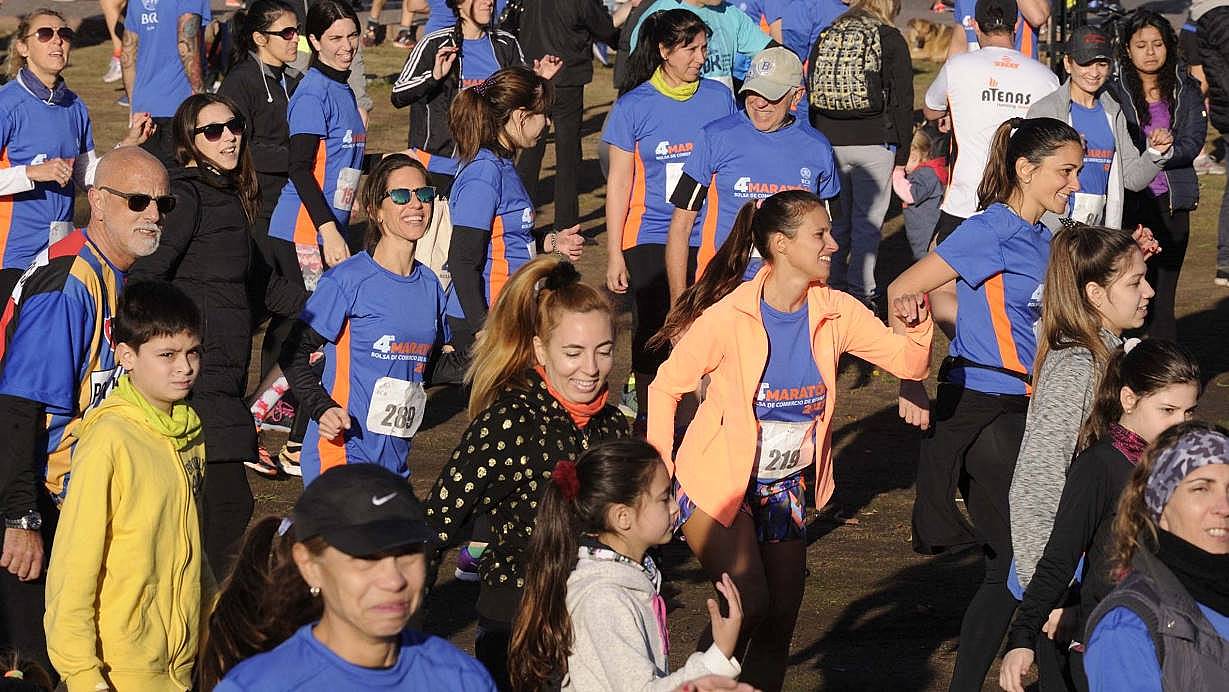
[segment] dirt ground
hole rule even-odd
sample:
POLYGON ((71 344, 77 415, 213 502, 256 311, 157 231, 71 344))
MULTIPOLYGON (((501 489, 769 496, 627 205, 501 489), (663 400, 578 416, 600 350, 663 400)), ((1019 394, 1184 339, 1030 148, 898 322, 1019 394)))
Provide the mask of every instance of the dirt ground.
MULTIPOLYGON (((849 361, 840 373, 841 405, 834 431, 838 491, 827 508, 810 514, 807 591, 793 642, 787 686, 791 690, 944 690, 953 664, 961 615, 981 576, 980 562, 972 553, 922 557, 910 550, 910 518, 919 434, 896 419, 894 379, 849 361)), ((1224 345, 1229 331, 1229 290, 1213 286, 1216 220, 1224 177, 1201 177, 1203 204, 1192 216, 1192 237, 1180 290, 1179 310, 1181 339, 1199 355, 1208 382, 1201 406, 1203 418, 1222 421, 1229 417, 1229 354, 1224 345)), ((664 549, 665 569, 671 596, 672 661, 676 666, 684 659, 707 620, 704 601, 713 591, 684 543, 675 543, 664 549)), ((96 20, 66 73, 67 82, 92 107, 98 151, 106 151, 120 136, 127 111, 113 103, 120 92, 100 82, 109 53, 98 41, 96 20)), ((429 489, 465 426, 462 401, 454 389, 436 389, 410 459, 414 488, 421 496, 429 489)), ((600 126, 614 96, 610 70, 598 67, 594 84, 586 92, 584 163, 581 174, 581 209, 585 231, 597 235, 603 230, 603 185, 595 154, 600 126)), ((388 89, 405 59, 405 52, 386 45, 368 52, 367 69, 376 106, 367 150, 390 151, 404 147, 408 115, 389 106, 388 89)), ((453 580, 450 556, 426 612, 426 629, 472 651, 477 586, 453 580)), ((878 278, 884 286, 910 261, 899 208, 894 204, 884 231, 878 278)), ((297 479, 265 480, 251 477, 258 515, 286 512, 302 488, 297 479)), ((596 286, 604 282, 605 240, 600 234, 579 263, 583 275, 596 286)), ((624 329, 612 384, 617 390, 627 375, 628 339, 624 329)), ((919 100, 937 66, 920 65, 916 80, 919 100)), ((541 184, 546 199, 553 185, 553 163, 548 153, 541 184)), ((539 213, 539 225, 549 225, 553 210, 548 202, 539 213)), ((265 435, 265 442, 275 454, 283 436, 265 435)), ((0 19, 0 34, 12 32, 13 20, 0 19)), ((630 329, 630 316, 623 309, 619 322, 630 329)), ((78 222, 87 220, 85 204, 78 206, 78 222)), ((935 347, 936 361, 947 345, 939 342, 935 347)))

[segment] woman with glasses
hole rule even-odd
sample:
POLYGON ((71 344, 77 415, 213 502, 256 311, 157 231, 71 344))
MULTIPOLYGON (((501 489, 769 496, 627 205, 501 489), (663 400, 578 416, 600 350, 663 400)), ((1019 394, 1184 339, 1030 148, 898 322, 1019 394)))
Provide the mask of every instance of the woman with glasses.
MULTIPOLYGON (((0 293, 5 299, 22 273, 46 246, 71 232, 75 191, 91 183, 96 159, 90 117, 85 103, 66 86, 61 74, 68 64, 75 33, 60 13, 50 9, 38 9, 21 18, 9 52, 9 82, 0 88, 0 269, 0 293)), ((153 131, 149 115, 136 114, 123 144, 140 144, 153 131)))
POLYGON ((325 272, 303 310, 294 337, 296 346, 282 362, 301 409, 311 417, 300 458, 305 485, 333 466, 360 463, 377 464, 407 478, 411 474, 407 464, 412 438, 421 424, 426 400, 423 384, 429 358, 447 341, 445 293, 434 271, 414 259, 416 245, 430 226, 437 191, 428 184, 428 171, 417 159, 394 153, 375 165, 361 192, 361 203, 369 220, 364 251, 325 272), (324 347, 324 377, 311 366, 311 355, 324 347))
POLYGON ((129 280, 150 279, 170 281, 190 296, 201 310, 205 326, 202 335, 202 370, 188 399, 202 420, 209 468, 206 476, 205 549, 215 573, 224 575, 232 548, 245 529, 254 504, 242 462, 256 458, 256 433, 244 398, 251 341, 251 324, 247 285, 250 254, 249 230, 259 206, 259 193, 245 137, 246 122, 231 100, 210 93, 190 96, 179 107, 172 122, 177 167, 169 172, 176 205, 167 217, 157 251, 138 260, 129 271, 129 280))

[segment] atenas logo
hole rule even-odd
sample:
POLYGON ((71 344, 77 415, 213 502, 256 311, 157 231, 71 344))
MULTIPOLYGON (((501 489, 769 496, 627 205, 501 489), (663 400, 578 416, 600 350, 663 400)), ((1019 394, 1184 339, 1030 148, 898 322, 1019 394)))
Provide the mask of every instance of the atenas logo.
POLYGON ((990 78, 988 83, 988 87, 982 91, 981 100, 985 103, 990 103, 1011 105, 1028 106, 1031 102, 1032 94, 1022 92, 1010 91, 1000 88, 997 80, 990 78))
POLYGON ((689 155, 695 147, 692 142, 671 143, 664 140, 658 143, 654 151, 655 157, 659 159, 672 158, 689 155))

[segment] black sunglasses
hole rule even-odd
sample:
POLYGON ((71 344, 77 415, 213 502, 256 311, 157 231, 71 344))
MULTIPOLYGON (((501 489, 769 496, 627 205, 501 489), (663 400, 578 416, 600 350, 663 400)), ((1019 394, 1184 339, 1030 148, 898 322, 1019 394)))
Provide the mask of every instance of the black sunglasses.
POLYGON ((46 27, 42 27, 29 34, 24 38, 28 39, 35 36, 40 43, 48 43, 57 33, 61 40, 67 43, 72 43, 75 39, 76 33, 71 27, 63 26, 58 28, 46 27))
POLYGON ((98 185, 97 188, 111 193, 125 199, 129 210, 136 213, 144 212, 151 202, 155 202, 159 213, 163 215, 169 214, 176 207, 176 198, 170 195, 154 197, 143 193, 128 193, 119 191, 109 187, 98 185))
POLYGON ((276 31, 270 31, 260 30, 257 32, 265 35, 276 36, 282 39, 288 41, 295 39, 299 32, 299 28, 292 26, 276 31))
POLYGON ((401 206, 409 203, 412 196, 417 198, 423 204, 431 203, 437 198, 437 191, 435 187, 431 186, 425 186, 413 189, 405 188, 396 188, 388 190, 380 199, 381 202, 385 197, 391 199, 395 205, 401 206))
POLYGON ((232 118, 224 123, 212 123, 194 128, 192 131, 193 136, 203 133, 207 141, 213 142, 217 141, 221 138, 224 128, 228 130, 234 135, 240 135, 245 131, 246 123, 242 115, 234 115, 232 118))

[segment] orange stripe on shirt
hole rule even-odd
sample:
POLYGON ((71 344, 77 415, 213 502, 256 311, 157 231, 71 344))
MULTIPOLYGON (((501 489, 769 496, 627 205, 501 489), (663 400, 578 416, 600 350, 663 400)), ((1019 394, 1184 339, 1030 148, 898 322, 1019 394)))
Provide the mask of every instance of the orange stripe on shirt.
POLYGON ((646 208, 646 185, 644 164, 640 154, 640 143, 636 142, 633 154, 634 169, 630 203, 627 217, 624 223, 622 249, 626 250, 639 244, 639 234, 646 208))
MULTIPOLYGON (((331 392, 332 398, 348 415, 348 401, 350 393, 350 345, 351 337, 348 319, 334 350, 335 363, 334 384, 331 392)), ((320 436, 317 445, 320 462, 320 474, 333 467, 346 464, 347 460, 343 435, 329 441, 320 436)))
MULTIPOLYGON (((4 255, 11 230, 13 213, 13 198, 10 194, 5 196, 0 196, 0 261, 3 260, 4 255)), ((7 147, 0 150, 0 169, 6 169, 12 166, 7 154, 7 147)))
POLYGON ((1017 348, 1012 331, 1011 321, 1007 313, 1004 280, 1004 274, 1000 273, 992 277, 985 282, 985 293, 989 312, 1000 356, 1002 367, 1024 374, 1028 371, 1019 358, 1017 348))
POLYGON ((1032 57, 1034 48, 1035 34, 1030 24, 1029 25, 1023 16, 1019 14, 1015 30, 1021 37, 1020 47, 1019 52, 1028 57, 1032 57))
POLYGON ((510 264, 507 255, 506 241, 502 219, 497 214, 493 220, 490 251, 491 255, 491 268, 488 283, 488 308, 493 307, 502 289, 507 282, 510 274, 509 268, 510 264))
MULTIPOLYGON (((319 245, 319 238, 316 226, 311 219, 305 204, 301 203, 296 219, 294 233, 294 243, 300 245, 319 245)), ((325 140, 321 137, 314 160, 313 176, 321 190, 324 191, 324 185, 326 158, 325 140)), ((345 233, 346 229, 338 228, 339 233, 345 233)))
POLYGON ((716 178, 715 173, 711 178, 705 203, 705 216, 701 231, 701 240, 697 255, 697 266, 694 279, 698 281, 705 268, 717 252, 716 235, 717 229, 719 197, 716 185, 716 178))

